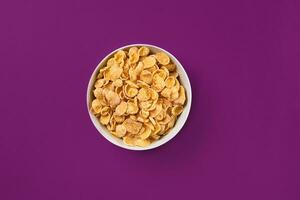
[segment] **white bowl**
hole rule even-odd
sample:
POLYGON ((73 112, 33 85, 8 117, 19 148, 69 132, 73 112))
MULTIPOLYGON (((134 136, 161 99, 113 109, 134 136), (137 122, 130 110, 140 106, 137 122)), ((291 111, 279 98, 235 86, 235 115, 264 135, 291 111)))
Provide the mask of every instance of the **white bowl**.
POLYGON ((92 75, 89 81, 87 91, 87 106, 90 117, 93 123, 96 128, 107 140, 116 145, 123 148, 131 150, 147 150, 155 148, 160 146, 166 143, 176 136, 181 129, 185 123, 188 117, 190 111, 192 98, 192 94, 190 82, 187 74, 180 62, 173 55, 167 51, 159 47, 153 45, 145 44, 133 44, 131 45, 127 45, 115 50, 107 55, 97 66, 92 75), (113 54, 119 50, 127 49, 133 46, 145 46, 149 48, 151 52, 159 52, 161 51, 167 54, 173 62, 177 67, 177 71, 179 75, 180 82, 184 87, 186 89, 186 93, 187 101, 183 111, 177 120, 174 127, 170 130, 168 134, 164 136, 160 139, 150 144, 149 146, 145 147, 127 146, 129 145, 124 144, 122 140, 114 136, 107 130, 105 126, 103 126, 93 114, 90 110, 92 100, 93 96, 92 92, 94 85, 95 80, 100 68, 102 68, 106 62, 113 54))

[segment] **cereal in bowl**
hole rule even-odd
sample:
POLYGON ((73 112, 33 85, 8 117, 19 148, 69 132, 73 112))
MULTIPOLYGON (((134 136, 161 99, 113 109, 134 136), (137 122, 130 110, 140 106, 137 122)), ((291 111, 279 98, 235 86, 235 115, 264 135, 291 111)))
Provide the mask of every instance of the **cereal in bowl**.
POLYGON ((119 50, 106 62, 104 67, 100 69, 95 82, 93 92, 94 96, 91 105, 91 112, 98 118, 100 123, 106 127, 113 136, 121 138, 126 145, 133 146, 145 147, 167 134, 169 130, 173 128, 176 122, 177 118, 183 111, 186 100, 185 88, 180 83, 178 74, 176 71, 176 66, 165 52, 152 53, 149 48, 143 46, 141 47, 132 47, 127 50, 119 50))

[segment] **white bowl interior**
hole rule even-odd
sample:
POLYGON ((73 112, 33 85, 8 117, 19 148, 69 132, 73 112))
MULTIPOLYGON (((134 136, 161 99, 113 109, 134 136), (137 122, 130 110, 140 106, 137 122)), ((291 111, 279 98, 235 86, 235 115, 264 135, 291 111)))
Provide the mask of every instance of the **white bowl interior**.
POLYGON ((91 119, 93 123, 96 128, 107 140, 116 145, 123 148, 133 150, 146 150, 155 148, 164 144, 170 140, 178 133, 185 123, 189 114, 191 105, 192 97, 192 92, 190 82, 187 74, 180 62, 169 52, 159 47, 153 45, 145 44, 134 44, 130 45, 124 46, 112 52, 105 57, 98 65, 94 71, 89 81, 87 92, 87 101, 88 111, 91 119), (145 46, 149 48, 151 52, 155 52, 154 53, 162 51, 166 53, 170 58, 174 64, 176 64, 180 82, 186 90, 186 94, 187 100, 183 111, 177 120, 174 127, 170 130, 168 134, 164 136, 160 139, 151 143, 148 147, 143 147, 129 146, 123 143, 122 139, 116 137, 111 134, 99 121, 93 114, 90 110, 91 104, 93 97, 93 93, 92 93, 94 86, 93 86, 100 68, 104 67, 107 60, 112 57, 115 52, 121 49, 128 49, 133 46, 145 46))

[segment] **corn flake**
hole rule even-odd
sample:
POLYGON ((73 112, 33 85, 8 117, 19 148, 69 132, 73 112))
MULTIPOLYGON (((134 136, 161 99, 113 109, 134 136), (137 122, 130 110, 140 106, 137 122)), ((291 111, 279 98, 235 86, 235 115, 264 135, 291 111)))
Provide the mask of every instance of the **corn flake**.
POLYGON ((145 47, 141 47, 138 51, 139 56, 147 56, 150 52, 149 48, 145 47))
POLYGON ((167 54, 163 52, 158 52, 160 53, 156 53, 155 56, 155 57, 160 64, 165 65, 169 64, 170 60, 170 59, 167 54))
POLYGON ((126 135, 126 131, 127 131, 125 126, 121 124, 119 125, 117 125, 116 128, 115 135, 120 138, 124 137, 126 135))
POLYGON ((146 101, 150 99, 151 97, 151 95, 148 89, 144 88, 141 88, 138 93, 137 97, 139 101, 146 101))
POLYGON ((129 118, 127 119, 123 122, 123 124, 124 126, 129 133, 134 134, 138 134, 138 133, 142 127, 142 123, 136 121, 129 118))
POLYGON ((119 116, 120 116, 125 114, 127 110, 127 102, 123 101, 116 107, 115 114, 119 116))
POLYGON ((111 115, 110 117, 109 113, 108 115, 101 115, 100 119, 100 123, 104 124, 102 125, 107 125, 109 123, 111 115))
POLYGON ((143 61, 144 67, 145 69, 153 67, 156 63, 156 61, 155 57, 151 56, 146 57, 143 61))
POLYGON ((101 112, 102 107, 101 103, 98 99, 94 99, 92 102, 92 108, 95 113, 98 114, 101 112))

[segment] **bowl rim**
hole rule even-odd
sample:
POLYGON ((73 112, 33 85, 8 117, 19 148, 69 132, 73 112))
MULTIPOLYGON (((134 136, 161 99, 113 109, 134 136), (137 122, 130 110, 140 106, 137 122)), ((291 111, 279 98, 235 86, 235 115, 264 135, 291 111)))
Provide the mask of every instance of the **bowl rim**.
MULTIPOLYGON (((191 107, 192 101, 192 88, 190 82, 189 77, 183 66, 173 54, 166 50, 162 48, 155 45, 144 43, 137 43, 133 44, 125 45, 114 50, 107 54, 97 65, 93 71, 90 77, 88 82, 86 100, 88 114, 89 112, 90 119, 97 130, 104 138, 113 144, 121 148, 129 150, 137 151, 141 151, 150 150, 161 146, 165 144, 174 138, 178 134, 185 124, 189 115, 191 107), (182 120, 182 122, 172 134, 169 133, 160 139, 146 147, 130 146, 125 144, 121 144, 116 141, 116 139, 112 139, 112 137, 108 137, 109 131, 101 127, 102 125, 98 122, 94 122, 96 121, 92 118, 96 117, 91 113, 90 108, 90 102, 92 87, 94 82, 93 78, 98 71, 102 64, 106 60, 119 50, 121 50, 135 46, 139 47, 144 46, 152 48, 157 49, 168 54, 172 60, 179 64, 186 79, 186 93, 189 93, 190 98, 187 98, 187 102, 185 106, 186 114, 182 120), (100 130, 100 126, 102 130, 100 130)), ((174 129, 175 127, 171 128, 174 129)))

